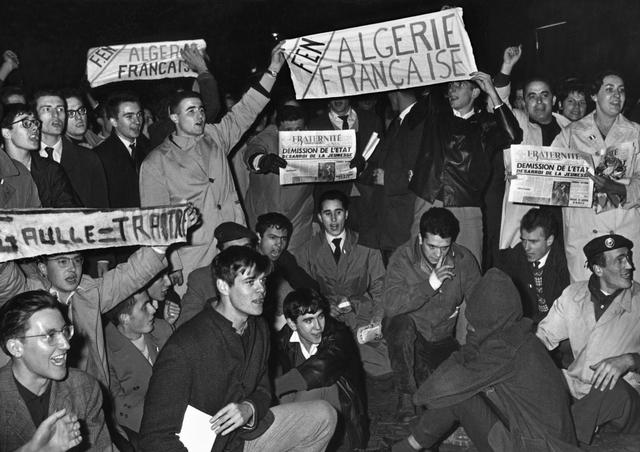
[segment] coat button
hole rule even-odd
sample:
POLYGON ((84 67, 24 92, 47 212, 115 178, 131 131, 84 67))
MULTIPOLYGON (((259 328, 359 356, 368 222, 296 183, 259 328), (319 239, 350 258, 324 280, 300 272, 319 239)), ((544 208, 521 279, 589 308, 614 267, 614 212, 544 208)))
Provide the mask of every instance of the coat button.
POLYGON ((218 211, 219 210, 223 209, 221 208, 223 207, 219 204, 217 204, 218 211))
POLYGON ((599 233, 598 232, 595 228, 592 232, 595 234, 599 233))

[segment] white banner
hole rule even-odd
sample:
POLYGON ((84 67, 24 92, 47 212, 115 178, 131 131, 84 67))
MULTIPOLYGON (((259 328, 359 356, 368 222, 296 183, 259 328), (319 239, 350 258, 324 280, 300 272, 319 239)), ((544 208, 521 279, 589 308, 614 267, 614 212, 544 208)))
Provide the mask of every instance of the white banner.
POLYGON ((280 185, 307 183, 344 181, 356 179, 357 168, 350 168, 350 161, 354 158, 356 150, 356 136, 354 130, 333 130, 329 131, 287 131, 279 132, 279 155, 287 161, 287 167, 280 170, 280 185))
POLYGON ((551 205, 567 207, 582 207, 591 208, 593 199, 593 181, 588 175, 593 172, 593 167, 591 155, 568 149, 526 145, 514 145, 509 149, 504 151, 504 159, 506 172, 511 176, 508 194, 508 202, 543 205, 551 205))
POLYGON ((283 46, 296 93, 297 99, 353 96, 366 93, 379 92, 469 79, 469 73, 477 71, 471 43, 464 26, 461 8, 452 8, 440 12, 348 29, 311 35, 285 41, 283 46))
POLYGON ((154 80, 166 78, 193 77, 198 76, 180 56, 180 50, 186 45, 194 44, 202 51, 207 48, 204 39, 147 43, 115 45, 92 48, 87 52, 87 77, 91 87, 95 87, 114 82, 136 80, 154 80))
POLYGON ((137 245, 151 245, 160 246, 180 242, 186 242, 186 222, 185 211, 187 204, 177 206, 155 207, 137 209, 72 209, 0 210, 0 262, 43 255, 53 254, 100 248, 137 245))

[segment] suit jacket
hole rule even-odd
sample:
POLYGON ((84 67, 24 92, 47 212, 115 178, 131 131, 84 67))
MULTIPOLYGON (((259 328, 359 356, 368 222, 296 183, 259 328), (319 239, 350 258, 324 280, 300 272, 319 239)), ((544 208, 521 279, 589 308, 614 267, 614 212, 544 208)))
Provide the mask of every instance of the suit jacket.
POLYGON ((36 208, 41 206, 37 188, 26 167, 20 163, 11 159, 4 151, 0 151, 0 208, 4 209, 21 208, 36 208))
POLYGON ((141 164, 149 151, 149 141, 141 134, 136 140, 136 154, 132 157, 114 129, 107 139, 94 149, 103 165, 108 189, 109 208, 140 207, 139 180, 138 176, 141 164))
POLYGON ((212 416, 229 403, 250 402, 255 408, 255 428, 242 427, 225 436, 218 436, 212 448, 212 452, 227 451, 242 451, 245 439, 254 439, 265 431, 273 421, 273 414, 268 410, 272 398, 267 370, 267 361, 270 345, 269 330, 264 318, 250 316, 243 337, 236 333, 230 321, 217 312, 209 304, 203 311, 173 334, 161 352, 155 364, 146 398, 140 434, 141 452, 182 452, 186 449, 175 434, 180 431, 186 407, 190 405, 212 416))
MULTIPOLYGON (((110 385, 109 389, 114 403, 115 416, 118 423, 136 432, 139 431, 143 413, 144 399, 152 373, 152 365, 142 354, 129 339, 122 334, 112 322, 105 327, 105 336, 110 375, 110 385)), ((144 339, 149 351, 151 361, 155 363, 159 352, 166 342, 173 331, 171 325, 162 319, 156 319, 154 329, 151 333, 144 334, 144 339)))
MULTIPOLYGON (((522 244, 520 243, 512 248, 500 250, 497 266, 511 277, 520 294, 523 308, 523 315, 533 320, 536 325, 547 313, 540 313, 538 309, 537 296, 532 265, 527 260, 522 244)), ((543 291, 546 304, 550 308, 555 301, 569 284, 569 273, 565 253, 556 240, 552 246, 543 270, 543 291)))
POLYGON ((71 183, 73 189, 80 199, 83 206, 89 208, 101 208, 108 207, 107 186, 104 171, 98 158, 93 151, 78 146, 74 144, 66 137, 62 137, 62 154, 60 164, 66 173, 71 183))
MULTIPOLYGON (((102 397, 100 388, 96 380, 84 372, 76 369, 68 369, 68 376, 62 381, 51 381, 51 390, 48 413, 51 414, 65 407, 67 412, 75 414, 83 425, 83 443, 73 450, 111 451, 112 447, 102 408, 102 397)), ((29 441, 35 432, 36 427, 15 383, 11 363, 0 369, 0 450, 9 452, 17 449, 29 441)))
POLYGON ((57 163, 42 157, 38 155, 37 150, 31 153, 31 175, 38 189, 38 193, 43 207, 56 208, 70 208, 81 207, 81 202, 72 187, 68 177, 63 168, 57 163))

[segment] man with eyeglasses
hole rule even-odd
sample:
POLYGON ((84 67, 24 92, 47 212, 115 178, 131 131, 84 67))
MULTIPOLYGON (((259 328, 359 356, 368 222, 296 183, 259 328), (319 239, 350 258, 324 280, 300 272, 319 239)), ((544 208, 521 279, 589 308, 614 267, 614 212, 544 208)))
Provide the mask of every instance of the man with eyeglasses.
POLYGON ((480 277, 480 270, 476 260, 470 250, 456 243, 460 227, 458 219, 446 208, 431 207, 420 219, 420 231, 417 237, 408 241, 391 256, 387 269, 384 292, 385 320, 383 324, 383 332, 389 346, 389 355, 396 388, 399 394, 397 414, 399 420, 405 422, 415 415, 415 408, 411 399, 417 389, 426 379, 459 345, 454 334, 459 313, 464 310, 461 305, 480 277))
POLYGON ((78 146, 85 148, 91 149, 98 145, 102 140, 89 127, 88 110, 84 102, 83 96, 81 92, 73 89, 68 89, 61 92, 64 98, 67 106, 67 120, 65 132, 66 137, 72 142, 78 146))
POLYGON ((37 188, 42 207, 61 208, 80 207, 79 201, 72 188, 65 172, 59 164, 42 157, 38 154, 40 122, 29 107, 23 104, 13 104, 6 107, 4 115, 0 123, 5 152, 13 159, 21 163, 29 170, 37 188))
POLYGON ((138 175, 141 164, 150 149, 148 139, 141 134, 144 114, 138 97, 132 93, 122 92, 113 94, 106 100, 106 111, 109 121, 113 127, 111 134, 107 139, 95 148, 104 168, 108 185, 109 207, 114 208, 140 207, 140 200, 138 182, 138 175))
POLYGON ((24 452, 39 451, 63 451, 79 446, 81 450, 112 451, 112 446, 102 410, 102 397, 100 388, 96 380, 81 370, 67 368, 67 359, 74 330, 73 325, 67 323, 57 300, 51 295, 42 290, 21 293, 10 300, 0 309, 0 348, 11 357, 11 362, 0 369, 0 450, 24 452))
POLYGON ((622 433, 640 434, 640 327, 640 284, 633 280, 632 241, 619 234, 608 234, 594 238, 585 245, 583 249, 591 275, 589 279, 570 284, 551 307, 547 316, 540 321, 536 335, 549 350, 555 349, 561 341, 568 339, 575 359, 563 373, 573 398, 572 411, 578 442, 589 445, 597 428, 605 426, 610 430, 622 433))
POLYGON ((66 106, 62 95, 56 91, 49 90, 36 93, 32 105, 41 124, 41 139, 39 155, 60 164, 66 173, 71 183, 72 188, 79 198, 83 207, 96 208, 108 206, 105 174, 99 159, 95 154, 80 148, 63 135, 66 119, 66 106))
MULTIPOLYGON (((109 375, 101 315, 141 288, 166 266, 165 253, 166 247, 141 247, 127 261, 104 273, 102 277, 94 278, 82 273, 83 255, 78 252, 74 252, 43 256, 38 259, 37 267, 39 274, 26 277, 13 261, 0 265, 0 304, 10 297, 27 290, 44 289, 53 294, 68 313, 69 318, 76 328, 77 340, 72 341, 69 359, 70 365, 85 371, 95 377, 108 389, 109 383, 109 375)), ((187 213, 187 229, 197 220, 197 212, 193 209, 187 213)))

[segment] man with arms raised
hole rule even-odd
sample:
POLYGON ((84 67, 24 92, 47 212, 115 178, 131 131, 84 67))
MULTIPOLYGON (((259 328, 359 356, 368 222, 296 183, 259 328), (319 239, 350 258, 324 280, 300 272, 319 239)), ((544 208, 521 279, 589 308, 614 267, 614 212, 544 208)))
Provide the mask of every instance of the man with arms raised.
MULTIPOLYGON (((140 193, 143 206, 174 205, 188 198, 202 213, 202 225, 193 232, 193 245, 180 247, 170 255, 174 279, 180 285, 192 271, 209 263, 217 253, 213 232, 220 223, 227 221, 246 224, 227 158, 229 153, 269 101, 269 93, 284 61, 279 44, 272 51, 269 69, 220 122, 214 125, 206 123, 203 104, 199 94, 188 91, 176 92, 170 102, 170 118, 176 126, 176 132, 165 139, 163 143, 151 152, 140 169, 140 193)), ((183 286, 175 289, 182 296, 187 288, 183 286)))
POLYGON ((142 452, 159 451, 171 452, 186 450, 178 437, 187 407, 191 406, 211 416, 211 428, 217 433, 212 452, 243 450, 247 452, 277 450, 308 451, 324 451, 337 422, 335 410, 325 401, 295 403, 268 408, 272 397, 267 372, 270 338, 269 328, 262 316, 266 278, 271 266, 269 259, 248 248, 233 246, 218 254, 212 264, 219 299, 206 306, 203 311, 172 335, 157 359, 146 398, 141 430, 142 452))

